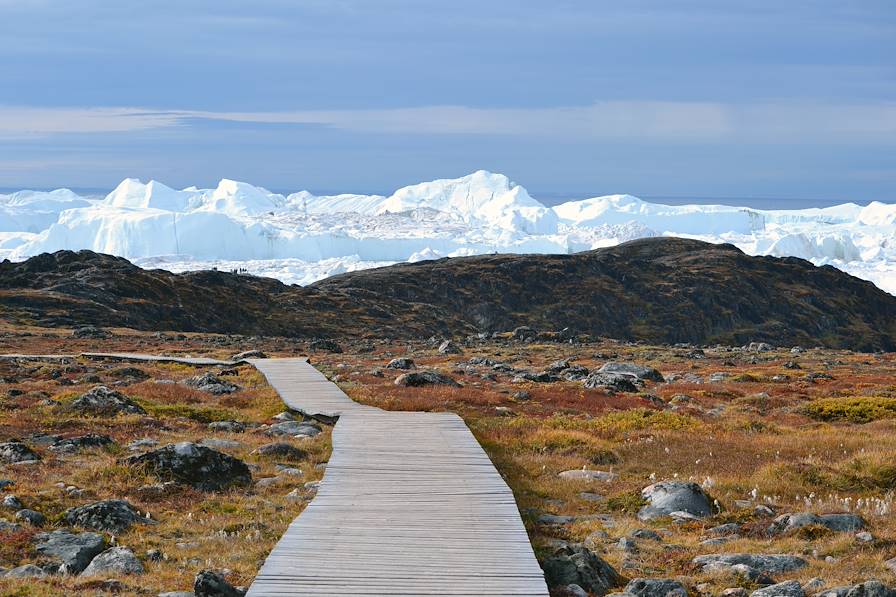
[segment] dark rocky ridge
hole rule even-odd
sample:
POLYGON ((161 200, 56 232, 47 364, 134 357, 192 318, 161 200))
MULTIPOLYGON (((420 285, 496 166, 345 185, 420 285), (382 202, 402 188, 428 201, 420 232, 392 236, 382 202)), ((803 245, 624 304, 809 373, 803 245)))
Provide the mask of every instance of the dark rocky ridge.
POLYGON ((404 338, 509 330, 524 324, 545 331, 569 327, 583 334, 648 341, 741 344, 753 340, 782 345, 823 345, 864 350, 896 350, 896 298, 863 281, 829 266, 818 267, 798 258, 749 257, 734 247, 683 239, 654 238, 572 255, 491 255, 404 264, 336 276, 302 288, 269 279, 211 271, 174 274, 160 270, 143 270, 122 259, 85 251, 44 254, 21 263, 0 262, 0 318, 45 326, 100 325, 148 329, 315 337, 374 336, 404 338))

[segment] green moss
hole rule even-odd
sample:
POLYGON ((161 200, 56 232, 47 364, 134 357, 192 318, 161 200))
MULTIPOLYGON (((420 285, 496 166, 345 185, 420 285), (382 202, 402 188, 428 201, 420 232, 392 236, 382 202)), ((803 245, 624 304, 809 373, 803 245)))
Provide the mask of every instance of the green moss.
POLYGON ((616 512, 620 512, 628 514, 636 514, 641 508, 647 504, 647 500, 644 499, 639 491, 630 491, 607 497, 606 505, 609 510, 616 512))
POLYGON ((865 490, 884 491, 896 489, 896 464, 889 461, 880 462, 869 458, 855 458, 835 474, 831 480, 831 485, 839 491, 861 491, 865 490))
POLYGON ((846 398, 831 398, 815 400, 804 407, 804 412, 810 417, 824 421, 845 421, 853 423, 865 423, 879 419, 896 418, 896 399, 880 397, 850 397, 846 398))
POLYGON ((241 420, 238 414, 233 411, 227 409, 197 405, 177 404, 156 404, 145 401, 141 401, 141 405, 151 416, 163 418, 187 418, 205 424, 217 421, 236 420, 241 420))

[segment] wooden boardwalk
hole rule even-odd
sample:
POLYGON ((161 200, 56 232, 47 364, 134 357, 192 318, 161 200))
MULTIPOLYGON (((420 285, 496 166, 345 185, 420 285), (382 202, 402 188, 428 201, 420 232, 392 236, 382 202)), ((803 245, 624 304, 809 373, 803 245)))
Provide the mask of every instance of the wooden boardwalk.
MULTIPOLYGON (((426 597, 433 596, 549 596, 512 493, 461 418, 451 413, 391 412, 355 403, 302 358, 287 359, 248 359, 266 378, 290 408, 313 417, 338 418, 332 434, 333 451, 317 494, 300 516, 293 521, 266 560, 248 591, 248 597, 304 596, 426 597)), ((235 362, 203 358, 154 356, 134 353, 82 353, 86 358, 143 361, 176 362, 193 365, 231 365, 235 362)), ((75 358, 79 355, 46 355, 52 359, 75 358)), ((38 355, 5 355, 11 358, 42 358, 38 355)))
POLYGON ((548 596, 547 589, 511 492, 460 417, 450 413, 389 412, 355 403, 303 359, 251 360, 290 407, 308 415, 339 416, 332 438, 333 450, 317 495, 290 527, 264 563, 247 595, 254 597, 279 596, 548 596))

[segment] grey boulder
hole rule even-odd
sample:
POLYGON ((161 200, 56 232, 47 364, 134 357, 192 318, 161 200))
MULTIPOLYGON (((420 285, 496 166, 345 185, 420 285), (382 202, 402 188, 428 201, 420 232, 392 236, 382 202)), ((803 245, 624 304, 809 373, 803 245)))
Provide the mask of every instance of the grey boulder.
POLYGON ((224 576, 216 572, 209 570, 203 570, 195 576, 194 585, 194 594, 198 597, 242 597, 244 592, 236 588, 227 581, 224 576))
POLYGON ((794 580, 784 582, 775 584, 761 588, 751 593, 749 597, 804 597, 805 594, 799 582, 794 580))
POLYGON ((82 577, 105 576, 113 576, 137 574, 143 574, 144 570, 143 566, 132 551, 125 547, 113 547, 96 556, 81 574, 82 577))
POLYGON ((190 442, 169 445, 143 454, 128 457, 125 461, 128 466, 137 468, 142 467, 164 479, 188 485, 201 490, 214 491, 234 486, 249 486, 252 480, 250 469, 244 462, 230 455, 190 442))
POLYGON ((416 369, 416 364, 411 358, 395 358, 390 361, 386 366, 386 368, 402 370, 409 370, 416 369))
POLYGON ((39 461, 41 457, 22 442, 13 442, 8 442, 0 443, 0 462, 8 464, 13 464, 21 462, 39 461))
POLYGON ((113 416, 119 414, 146 414, 145 410, 131 399, 118 391, 112 390, 105 386, 96 386, 73 401, 68 408, 78 413, 99 416, 113 416))
POLYGON ((240 387, 210 372, 187 379, 184 383, 188 386, 203 392, 214 395, 223 395, 233 393, 239 390, 240 387))
POLYGON ((552 555, 543 562, 542 566, 549 586, 561 586, 575 584, 590 592, 600 596, 604 595, 613 588, 621 584, 622 578, 612 566, 581 544, 569 544, 556 549, 552 555))
POLYGON ((293 436, 313 437, 317 435, 321 432, 321 428, 317 424, 299 421, 284 421, 270 426, 265 432, 268 436, 282 436, 286 435, 293 436))
POLYGON ((12 569, 6 572, 3 576, 10 578, 18 578, 22 579, 31 578, 44 578, 48 576, 47 572, 41 568, 32 564, 26 564, 12 569))
POLYGON ((648 503, 638 513, 638 518, 646 521, 670 515, 677 512, 684 512, 696 517, 703 517, 708 516, 712 513, 709 499, 700 486, 693 482, 663 481, 645 487, 642 491, 642 496, 648 503))
POLYGON ((35 534, 35 549, 38 554, 65 567, 66 571, 73 574, 79 573, 86 568, 92 559, 106 548, 105 540, 101 535, 93 532, 75 533, 63 530, 35 534))
POLYGON ((680 582, 673 579, 653 579, 637 578, 628 583, 623 592, 642 597, 687 597, 687 588, 680 582))
POLYGON ((616 362, 611 361, 603 365, 597 372, 603 373, 627 376, 642 381, 649 380, 663 383, 664 379, 660 372, 654 368, 638 365, 632 363, 616 362))
POLYGON ((784 514, 776 518, 767 530, 770 535, 775 535, 810 526, 821 526, 835 532, 858 532, 866 527, 864 520, 858 515, 850 513, 827 514, 819 515, 808 512, 784 514))
POLYGON ((737 565, 743 565, 761 572, 769 574, 777 574, 795 571, 805 567, 809 564, 802 558, 798 556, 782 554, 725 553, 727 554, 708 554, 695 557, 692 562, 702 568, 709 568, 731 567, 737 565))
POLYGON ((411 387, 418 387, 430 385, 445 385, 455 387, 461 386, 450 377, 433 371, 418 371, 404 374, 395 379, 395 384, 400 386, 411 387))
POLYGON ((64 518, 69 525, 76 526, 98 531, 114 533, 120 533, 128 529, 133 525, 139 523, 152 523, 156 522, 145 518, 126 500, 115 499, 111 500, 104 500, 81 506, 68 509, 64 514, 64 518))

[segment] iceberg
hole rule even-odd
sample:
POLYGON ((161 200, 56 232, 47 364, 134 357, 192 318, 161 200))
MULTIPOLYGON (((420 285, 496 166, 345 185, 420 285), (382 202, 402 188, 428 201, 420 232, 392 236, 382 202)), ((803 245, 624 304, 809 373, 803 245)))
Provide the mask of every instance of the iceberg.
POLYGON ((896 293, 896 205, 879 202, 797 210, 764 210, 728 205, 666 205, 623 194, 586 198, 549 208, 504 175, 481 170, 456 179, 441 179, 403 187, 388 196, 354 194, 316 195, 306 190, 283 195, 243 182, 223 178, 215 188, 172 188, 157 181, 124 180, 103 199, 85 198, 65 189, 47 192, 24 191, 0 196, 0 257, 19 260, 46 251, 87 249, 125 257, 145 266, 163 266, 174 271, 220 267, 273 276, 290 283, 306 284, 335 273, 399 262, 491 253, 567 253, 604 247, 647 236, 668 235, 734 244, 749 254, 803 258, 819 265, 829 264, 873 282, 888 292, 896 293))

